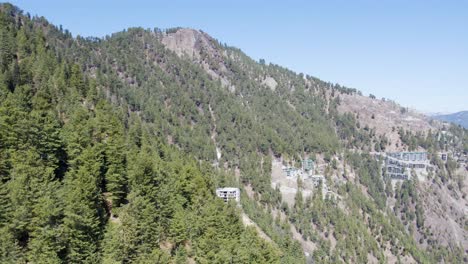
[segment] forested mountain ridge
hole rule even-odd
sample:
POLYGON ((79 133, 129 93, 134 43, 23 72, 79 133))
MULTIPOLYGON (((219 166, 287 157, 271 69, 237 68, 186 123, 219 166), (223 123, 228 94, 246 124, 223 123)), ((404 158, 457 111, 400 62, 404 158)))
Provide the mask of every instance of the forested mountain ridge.
POLYGON ((468 111, 463 111, 459 112, 450 114, 440 115, 431 116, 435 119, 443 121, 450 122, 463 126, 464 128, 468 128, 468 111))
POLYGON ((451 163, 438 163, 430 183, 406 182, 392 189, 389 182, 381 177, 380 165, 366 153, 388 149, 426 149, 433 153, 448 150, 467 150, 467 131, 456 127, 443 128, 451 132, 441 140, 441 125, 428 123, 421 131, 405 125, 389 128, 399 139, 388 138, 372 125, 373 117, 365 118, 343 106, 348 102, 347 96, 362 97, 358 91, 292 72, 280 66, 253 61, 239 50, 219 43, 205 33, 189 29, 149 30, 134 28, 100 39, 73 37, 69 32, 49 24, 44 18, 31 17, 7 3, 2 6, 1 49, 2 72, 0 130, 2 192, 1 201, 2 262, 40 262, 47 259, 57 262, 136 262, 265 263, 298 263, 307 261, 324 262, 461 262, 466 245, 466 225, 457 208, 453 208, 454 233, 464 233, 449 244, 426 224, 433 209, 424 207, 437 195, 444 194, 440 210, 447 212, 445 200, 457 194, 462 205, 466 198, 466 175, 451 163), (325 166, 326 182, 341 198, 323 200, 320 191, 307 196, 307 189, 299 187, 293 205, 288 205, 281 189, 272 187, 272 166, 277 159, 290 163, 298 162, 305 154, 325 166), (242 206, 226 205, 214 197, 214 189, 221 186, 236 186, 243 189, 242 206), (240 216, 244 211, 273 242, 262 241, 253 229, 243 228, 240 216))
POLYGON ((138 116, 106 102, 96 80, 86 76, 82 68, 73 60, 85 47, 41 18, 30 18, 12 5, 2 4, 0 16, 1 29, 0 144, 1 152, 0 239, 0 258, 2 263, 161 263, 195 261, 200 263, 253 262, 278 262, 282 259, 291 263, 300 261, 304 256, 281 249, 276 245, 263 241, 252 228, 243 228, 239 212, 233 204, 226 205, 214 196, 214 188, 224 181, 223 173, 214 171, 209 165, 203 164, 160 141, 151 125, 142 122, 138 116))

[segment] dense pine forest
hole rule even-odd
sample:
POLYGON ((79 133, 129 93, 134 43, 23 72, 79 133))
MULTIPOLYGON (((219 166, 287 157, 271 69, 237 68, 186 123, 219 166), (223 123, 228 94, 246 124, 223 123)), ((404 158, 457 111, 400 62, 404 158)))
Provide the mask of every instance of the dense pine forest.
MULTIPOLYGON (((389 140, 368 127, 361 127, 356 115, 337 111, 341 103, 340 95, 361 95, 357 90, 325 82, 307 75, 298 74, 276 65, 253 61, 239 50, 220 43, 200 32, 207 42, 191 55, 181 55, 167 48, 166 36, 181 29, 150 29, 132 28, 100 39, 75 37, 67 30, 51 24, 43 17, 33 16, 8 3, 0 5, 0 263, 363 263, 387 263, 392 255, 399 261, 460 263, 468 261, 463 247, 438 243, 424 225, 424 208, 417 179, 392 187, 389 180, 381 176, 380 163, 368 153, 384 150, 389 140), (324 198, 320 191, 306 198, 299 189, 293 207, 285 203, 279 189, 271 186, 272 161, 279 158, 298 163, 304 154, 320 156, 327 165, 327 180, 342 167, 359 176, 354 180, 332 186, 341 199, 324 198), (225 186, 239 187, 242 191, 241 204, 225 203, 215 195, 215 188, 225 186), (315 245, 314 251, 306 253, 296 236, 315 245), (246 215, 256 224, 249 226, 242 222, 246 215), (275 84, 265 82, 268 76, 275 76, 275 84), (419 241, 415 239, 416 234, 425 234, 419 241)), ((433 152, 450 149, 468 151, 468 134, 464 128, 454 126, 449 128, 453 138, 440 142, 440 133, 419 134, 401 129, 401 141, 410 149, 423 148, 433 152)), ((456 173, 457 165, 434 158, 433 182, 460 191, 464 180, 456 173)))
POLYGON ((236 206, 225 204, 213 196, 215 184, 223 180, 223 176, 205 164, 161 142, 154 129, 142 122, 136 113, 130 114, 122 108, 114 107, 99 95, 96 80, 85 76, 80 65, 62 55, 47 43, 43 30, 52 30, 58 43, 74 42, 69 36, 50 26, 45 27, 44 20, 31 20, 9 5, 3 5, 1 15, 1 93, 0 97, 1 187, 1 209, 0 213, 1 239, 1 263, 104 263, 126 262, 149 263, 174 261, 179 263, 190 256, 200 263, 257 262, 278 262, 284 252, 260 239, 253 230, 242 227, 236 206), (167 251, 159 250, 160 243, 166 245, 167 251))

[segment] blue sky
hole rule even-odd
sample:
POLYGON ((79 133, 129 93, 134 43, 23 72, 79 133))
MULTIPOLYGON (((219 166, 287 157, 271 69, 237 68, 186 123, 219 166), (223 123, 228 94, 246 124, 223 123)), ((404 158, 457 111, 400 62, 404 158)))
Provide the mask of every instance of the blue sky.
POLYGON ((468 109, 468 1, 401 1, 397 0, 339 1, 335 0, 323 1, 177 1, 120 1, 59 1, 55 0, 27 1, 11 1, 30 14, 43 16, 56 25, 61 25, 76 35, 100 37, 133 26, 165 28, 179 26, 201 29, 223 42, 239 48, 255 59, 263 58, 267 61, 332 82, 359 89, 364 93, 392 99, 404 105, 426 112, 453 112, 468 109))

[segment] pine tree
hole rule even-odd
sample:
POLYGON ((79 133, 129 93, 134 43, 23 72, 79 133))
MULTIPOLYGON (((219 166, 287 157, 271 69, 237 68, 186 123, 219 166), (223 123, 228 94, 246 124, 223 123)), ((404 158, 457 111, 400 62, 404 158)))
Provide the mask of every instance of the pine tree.
POLYGON ((24 254, 21 250, 20 246, 18 245, 18 241, 16 240, 11 232, 8 227, 0 227, 0 262, 3 263, 25 263, 26 261, 24 254))
POLYGON ((189 238, 188 235, 188 231, 190 223, 187 222, 187 212, 185 212, 183 208, 180 207, 175 209, 175 212, 170 224, 169 229, 169 234, 173 243, 176 248, 189 238))
POLYGON ((70 87, 74 89, 80 96, 86 96, 87 91, 86 87, 82 73, 81 68, 78 64, 74 64, 71 69, 71 74, 69 82, 70 83, 70 87))
POLYGON ((78 157, 80 156, 84 149, 92 145, 92 127, 89 120, 90 119, 90 115, 88 111, 81 107, 75 107, 72 112, 69 121, 64 126, 61 133, 62 139, 65 144, 66 153, 67 153, 70 165, 74 165, 78 161, 78 157))
POLYGON ((9 67, 14 59, 14 55, 16 51, 15 43, 11 26, 4 22, 6 20, 5 15, 2 11, 0 14, 0 72, 5 72, 9 67))
POLYGON ((64 209, 64 214, 63 227, 66 238, 67 260, 72 263, 83 262, 89 262, 93 263, 98 262, 100 258, 99 247, 103 232, 103 226, 105 219, 105 212, 100 185, 102 181, 100 174, 102 163, 101 158, 95 148, 88 148, 83 149, 82 154, 77 158, 76 167, 71 169, 66 175, 63 191, 64 209))
POLYGON ((18 49, 18 55, 20 60, 23 59, 27 58, 30 54, 31 50, 30 47, 30 43, 28 42, 28 38, 27 36, 24 28, 20 28, 16 36, 18 49))
POLYGON ((31 222, 34 228, 30 235, 30 239, 28 243, 28 248, 29 254, 28 258, 31 262, 44 263, 62 263, 63 252, 64 250, 63 235, 61 227, 60 228, 62 217, 63 207, 56 190, 59 189, 59 182, 56 181, 50 182, 40 190, 40 197, 38 198, 33 210, 34 217, 31 222))
POLYGON ((126 168, 126 157, 125 146, 124 129, 118 119, 113 113, 112 109, 106 102, 100 102, 96 107, 96 116, 95 120, 97 128, 95 132, 95 136, 102 145, 105 156, 105 166, 108 168, 105 174, 106 190, 111 193, 112 201, 112 205, 115 207, 119 207, 124 201, 126 195, 127 181, 126 168))
POLYGON ((129 194, 129 203, 122 207, 119 217, 119 222, 110 225, 105 242, 106 247, 105 252, 106 259, 116 262, 132 262, 141 257, 148 260, 149 256, 153 254, 155 249, 159 247, 162 235, 162 230, 157 210, 153 203, 147 198, 133 192, 129 194))

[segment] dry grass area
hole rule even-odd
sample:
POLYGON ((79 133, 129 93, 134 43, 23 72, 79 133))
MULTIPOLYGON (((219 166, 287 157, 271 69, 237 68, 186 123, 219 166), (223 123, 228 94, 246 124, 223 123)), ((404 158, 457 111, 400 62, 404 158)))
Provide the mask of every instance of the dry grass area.
MULTIPOLYGON (((288 177, 282 170, 282 162, 278 160, 273 160, 272 165, 272 173, 271 177, 272 183, 272 187, 274 190, 278 185, 281 192, 282 198, 290 207, 294 205, 295 197, 298 190, 297 177, 288 177)), ((303 184, 302 194, 304 198, 311 196, 313 193, 314 187, 310 181, 304 181, 303 184)))
MULTIPOLYGON (((424 225, 432 234, 432 238, 437 239, 438 243, 445 246, 456 243, 467 251, 468 249, 468 233, 464 226, 467 220, 468 210, 468 199, 460 192, 452 190, 449 190, 446 186, 435 183, 427 182, 421 184, 420 192, 424 208, 424 217, 425 221, 424 225)), ((465 184, 468 184, 467 179, 465 176, 465 184)), ((418 235, 416 239, 420 238, 418 235)))
POLYGON ((340 94, 341 103, 338 108, 338 111, 342 113, 354 113, 362 127, 368 126, 370 128, 375 130, 377 135, 384 135, 389 139, 392 144, 388 146, 388 150, 393 151, 403 150, 401 146, 402 146, 398 133, 398 128, 402 128, 406 130, 410 130, 414 132, 426 132, 430 129, 434 130, 441 127, 441 123, 437 121, 432 121, 426 116, 413 110, 404 108, 397 104, 391 101, 384 101, 380 99, 373 99, 368 97, 355 94, 351 95, 344 94, 340 94))

